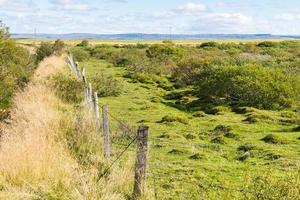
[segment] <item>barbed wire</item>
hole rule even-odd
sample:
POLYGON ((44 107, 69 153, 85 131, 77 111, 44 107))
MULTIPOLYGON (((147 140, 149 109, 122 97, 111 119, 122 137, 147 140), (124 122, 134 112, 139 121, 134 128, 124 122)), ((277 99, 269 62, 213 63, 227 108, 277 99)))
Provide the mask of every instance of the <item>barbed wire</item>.
POLYGON ((137 135, 127 146, 116 158, 109 166, 108 169, 107 167, 105 171, 104 169, 104 172, 98 177, 97 181, 100 181, 109 171, 114 165, 124 154, 129 148, 137 138, 137 135))

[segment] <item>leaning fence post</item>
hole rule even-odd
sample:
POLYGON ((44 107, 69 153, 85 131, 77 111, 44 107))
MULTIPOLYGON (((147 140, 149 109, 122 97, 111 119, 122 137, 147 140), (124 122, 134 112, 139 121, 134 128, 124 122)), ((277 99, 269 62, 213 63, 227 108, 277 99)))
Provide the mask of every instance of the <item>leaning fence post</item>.
POLYGON ((134 187, 133 195, 133 199, 141 199, 141 198, 144 194, 144 190, 146 178, 147 157, 148 151, 148 142, 147 144, 148 137, 148 133, 149 127, 145 126, 140 126, 137 133, 137 155, 135 167, 134 187))
POLYGON ((94 92, 94 108, 96 120, 96 132, 99 133, 100 131, 101 124, 100 121, 99 107, 98 104, 98 96, 97 92, 94 92))
POLYGON ((110 145, 109 130, 110 132, 109 127, 109 122, 108 111, 108 107, 107 105, 103 105, 103 109, 102 107, 103 113, 103 129, 104 143, 105 153, 105 157, 108 161, 110 158, 110 145))

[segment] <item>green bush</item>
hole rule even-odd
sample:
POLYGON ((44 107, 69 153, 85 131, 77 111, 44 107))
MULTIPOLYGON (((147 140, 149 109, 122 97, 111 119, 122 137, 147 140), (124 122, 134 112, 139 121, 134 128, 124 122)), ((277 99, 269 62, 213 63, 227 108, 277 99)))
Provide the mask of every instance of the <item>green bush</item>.
POLYGON ((54 54, 60 56, 62 53, 65 46, 64 42, 60 40, 56 40, 53 45, 52 47, 53 49, 54 54))
POLYGON ((89 46, 89 41, 87 40, 83 40, 78 44, 76 45, 80 47, 85 47, 89 46))
POLYGON ((8 112, 6 109, 10 106, 11 102, 11 98, 16 89, 23 87, 29 80, 31 74, 35 67, 34 60, 34 56, 32 56, 28 50, 17 45, 14 41, 9 38, 9 34, 8 29, 0 22, 0 112, 3 119, 5 115, 8 116, 8 112))
POLYGON ((43 60, 45 58, 53 54, 54 52, 53 45, 49 42, 41 42, 40 46, 37 48, 36 53, 37 62, 39 62, 43 60))
POLYGON ((216 42, 210 41, 211 42, 206 42, 202 43, 199 47, 202 48, 206 48, 217 47, 220 45, 216 42))
POLYGON ((54 89, 55 87, 56 95, 59 97, 64 101, 70 103, 81 103, 83 100, 83 86, 81 82, 72 74, 59 73, 52 77, 53 83, 54 89))
POLYGON ((36 61, 37 63, 41 61, 45 58, 54 54, 60 56, 62 53, 65 46, 64 42, 60 40, 56 40, 53 45, 49 42, 41 42, 40 46, 37 48, 36 53, 36 61))
POLYGON ((71 52, 73 56, 76 61, 81 62, 89 59, 90 55, 90 53, 84 49, 80 47, 75 47, 71 49, 71 52))
POLYGON ((117 96, 121 94, 123 90, 123 86, 122 82, 118 80, 112 76, 108 74, 104 71, 101 71, 101 72, 94 74, 91 78, 92 85, 94 90, 98 92, 98 95, 102 97, 111 96, 117 96))
POLYGON ((197 96, 217 103, 229 103, 233 105, 255 107, 261 109, 278 109, 291 108, 298 105, 300 82, 299 76, 290 76, 281 70, 261 67, 256 65, 246 65, 244 66, 212 67, 203 69, 198 73, 196 82, 197 92, 197 96))

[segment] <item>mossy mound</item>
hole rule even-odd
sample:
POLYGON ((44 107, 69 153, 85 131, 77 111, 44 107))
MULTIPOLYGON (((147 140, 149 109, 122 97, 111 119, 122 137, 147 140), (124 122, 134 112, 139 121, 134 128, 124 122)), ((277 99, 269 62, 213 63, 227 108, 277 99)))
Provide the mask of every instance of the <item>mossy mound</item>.
POLYGON ((274 116, 270 113, 262 111, 255 110, 250 113, 246 115, 246 119, 242 121, 250 123, 253 124, 251 123, 266 122, 276 122, 279 120, 275 117, 272 117, 274 116))
POLYGON ((186 153, 184 150, 177 149, 173 149, 167 153, 171 154, 175 154, 178 155, 186 153))
POLYGON ((227 143, 224 137, 223 136, 219 136, 214 138, 211 140, 211 143, 220 144, 227 144, 227 143))
POLYGON ((223 125, 219 125, 215 127, 213 131, 215 134, 220 135, 224 135, 231 132, 232 130, 233 129, 229 126, 223 125))
POLYGON ((245 152, 250 151, 256 148, 255 147, 255 146, 247 144, 243 145, 242 145, 237 148, 238 151, 244 151, 245 152))
POLYGON ((188 140, 192 140, 197 138, 197 135, 193 133, 187 133, 189 134, 185 134, 184 137, 188 140))
POLYGON ((182 116, 176 116, 166 115, 168 116, 164 116, 159 122, 160 123, 165 123, 178 122, 184 124, 188 124, 188 119, 186 117, 182 116))
POLYGON ((198 111, 194 113, 193 116, 194 117, 199 117, 197 118, 204 117, 206 116, 205 112, 201 111, 198 111))
POLYGON ((189 159, 195 160, 199 160, 202 159, 202 156, 198 153, 195 154, 190 156, 189 159))
POLYGON ((288 140, 287 139, 277 135, 271 134, 268 135, 261 139, 263 141, 267 143, 274 144, 287 144, 288 142, 288 140))

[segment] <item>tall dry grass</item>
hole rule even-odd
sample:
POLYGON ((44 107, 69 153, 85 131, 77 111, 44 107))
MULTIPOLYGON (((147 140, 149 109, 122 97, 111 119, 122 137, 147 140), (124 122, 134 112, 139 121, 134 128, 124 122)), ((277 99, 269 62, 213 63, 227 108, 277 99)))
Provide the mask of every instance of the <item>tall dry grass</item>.
POLYGON ((97 182, 97 178, 106 166, 101 151, 101 143, 94 143, 100 140, 100 136, 95 133, 94 126, 91 122, 91 117, 87 114, 82 115, 79 123, 74 116, 75 112, 72 106, 62 103, 50 86, 50 76, 55 74, 64 70, 64 61, 62 57, 50 57, 41 62, 34 75, 32 80, 24 90, 17 93, 14 98, 14 104, 11 116, 12 120, 11 124, 1 124, 2 133, 0 147, 0 199, 125 199, 124 195, 129 195, 131 190, 131 184, 133 175, 131 167, 123 168, 117 167, 112 170, 109 176, 97 182))

